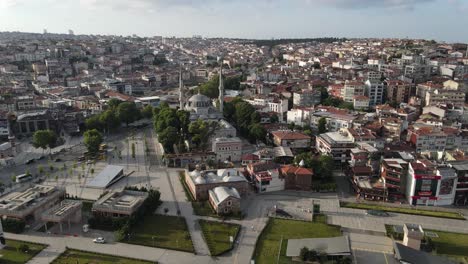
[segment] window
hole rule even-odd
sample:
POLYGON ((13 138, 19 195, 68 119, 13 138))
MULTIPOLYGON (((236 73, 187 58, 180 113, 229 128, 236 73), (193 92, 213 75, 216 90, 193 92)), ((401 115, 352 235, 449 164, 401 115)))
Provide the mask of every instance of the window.
POLYGON ((230 202, 229 200, 227 203, 228 206, 231 206, 232 204, 231 200, 230 202))

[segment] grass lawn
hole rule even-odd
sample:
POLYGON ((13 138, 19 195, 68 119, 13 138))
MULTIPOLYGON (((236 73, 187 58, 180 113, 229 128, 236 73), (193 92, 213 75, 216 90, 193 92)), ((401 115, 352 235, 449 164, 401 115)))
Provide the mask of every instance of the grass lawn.
POLYGON ((5 264, 15 264, 26 263, 46 247, 48 247, 45 245, 32 243, 7 239, 5 248, 0 250, 0 263, 5 264), (28 245, 29 249, 28 252, 22 252, 17 248, 22 245, 28 245))
POLYGON ((217 256, 222 254, 230 250, 233 243, 230 242, 230 235, 235 239, 240 229, 240 225, 234 224, 217 222, 213 221, 199 220, 200 225, 205 239, 209 248, 210 252, 212 256, 217 256))
POLYGON ((153 262, 133 259, 116 256, 100 254, 82 251, 72 249, 68 249, 63 253, 56 259, 51 263, 56 264, 74 264, 78 263, 99 264, 150 264, 155 262, 153 262))
POLYGON ((440 237, 436 238, 431 238, 435 246, 436 250, 436 254, 441 255, 446 255, 455 259, 460 260, 458 261, 464 260, 465 263, 468 263, 468 234, 463 234, 447 232, 432 230, 424 230, 429 231, 436 233, 440 237))
POLYGON ((259 237, 255 250, 254 256, 257 264, 268 264, 277 262, 278 252, 281 244, 281 252, 279 260, 279 263, 293 263, 290 259, 285 256, 287 245, 287 239, 313 238, 334 237, 341 235, 340 228, 336 226, 327 225, 322 218, 317 219, 320 221, 312 222, 308 222, 273 218, 269 218, 269 222, 259 237))
POLYGON ((145 217, 143 221, 132 228, 130 238, 126 241, 122 241, 128 243, 154 247, 159 247, 190 252, 194 252, 192 241, 184 218, 183 217, 159 215, 150 215, 145 217))
POLYGON ((377 210, 389 212, 408 214, 426 216, 442 218, 454 219, 465 220, 465 218, 457 213, 453 212, 431 211, 430 210, 414 209, 408 208, 390 207, 382 205, 357 203, 341 202, 341 207, 358 209, 371 210, 377 210))

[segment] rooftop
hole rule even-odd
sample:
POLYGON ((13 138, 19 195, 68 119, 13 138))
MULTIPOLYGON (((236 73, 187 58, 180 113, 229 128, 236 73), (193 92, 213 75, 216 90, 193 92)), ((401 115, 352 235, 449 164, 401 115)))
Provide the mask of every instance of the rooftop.
POLYGON ((119 180, 124 176, 123 173, 124 167, 120 166, 112 165, 108 165, 93 179, 88 183, 86 185, 87 187, 96 188, 106 188, 108 187, 119 180))
POLYGON ((302 248, 306 247, 310 250, 314 250, 325 253, 328 255, 351 255, 351 252, 349 240, 347 236, 340 236, 342 237, 320 238, 296 239, 288 239, 286 254, 286 256, 291 257, 296 257, 300 256, 300 252, 302 248))
POLYGON ((93 211, 102 211, 126 213, 131 213, 135 211, 144 201, 148 197, 148 193, 144 192, 136 191, 124 190, 119 192, 114 191, 108 193, 102 197, 93 204, 93 211))

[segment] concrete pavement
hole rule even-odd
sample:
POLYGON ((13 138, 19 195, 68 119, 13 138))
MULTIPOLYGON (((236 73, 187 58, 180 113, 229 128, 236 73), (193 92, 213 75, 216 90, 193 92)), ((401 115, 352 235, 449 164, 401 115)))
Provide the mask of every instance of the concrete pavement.
POLYGON ((160 263, 175 264, 179 263, 183 264, 196 263, 194 264, 217 263, 210 256, 196 256, 190 253, 178 251, 134 245, 122 243, 102 244, 94 244, 91 239, 80 237, 48 236, 40 234, 28 235, 22 235, 6 233, 6 239, 11 239, 28 241, 50 245, 31 260, 27 264, 47 264, 52 262, 58 256, 65 251, 66 247, 81 250, 124 257, 134 258, 152 261, 157 261, 160 263))

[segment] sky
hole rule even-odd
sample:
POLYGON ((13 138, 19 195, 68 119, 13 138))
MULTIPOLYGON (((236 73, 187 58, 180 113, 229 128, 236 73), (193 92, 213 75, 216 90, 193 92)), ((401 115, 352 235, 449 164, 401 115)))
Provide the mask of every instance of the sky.
POLYGON ((70 28, 77 34, 102 34, 152 36, 167 36, 188 37, 194 35, 210 37, 255 38, 259 39, 333 37, 423 38, 451 42, 468 42, 468 0, 0 0, 0 31, 43 32, 44 28, 50 33, 66 33, 70 28))

